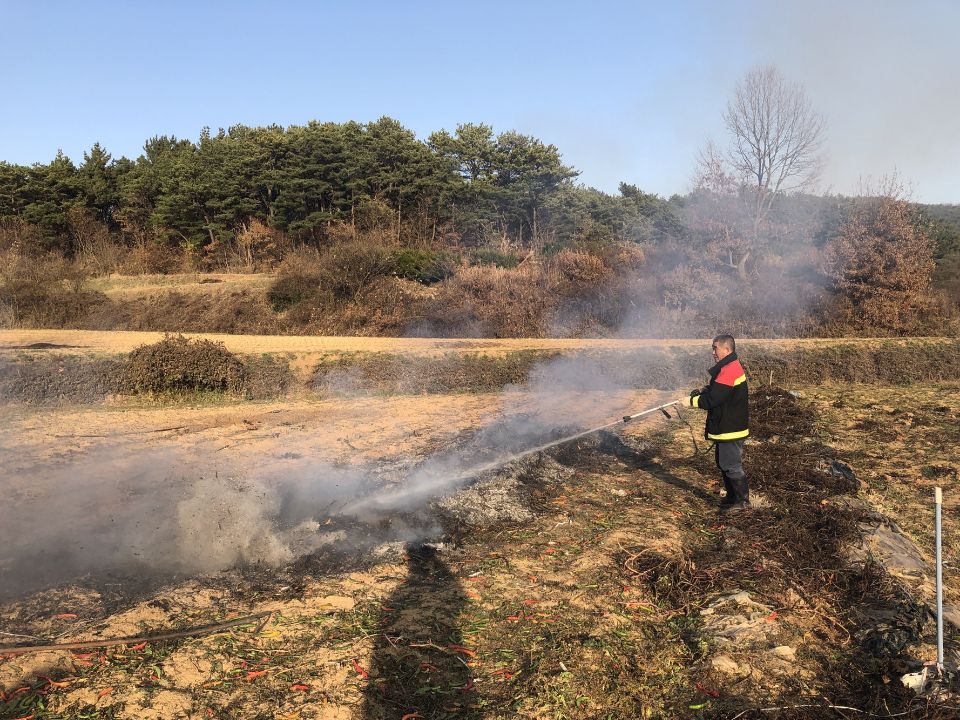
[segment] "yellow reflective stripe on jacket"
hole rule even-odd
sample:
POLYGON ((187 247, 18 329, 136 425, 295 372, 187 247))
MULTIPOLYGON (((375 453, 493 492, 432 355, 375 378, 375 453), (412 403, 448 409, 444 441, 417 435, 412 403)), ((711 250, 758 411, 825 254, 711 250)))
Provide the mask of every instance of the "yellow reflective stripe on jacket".
POLYGON ((695 395, 690 398, 690 401, 691 407, 695 408, 699 408, 699 401, 700 395, 695 395))
POLYGON ((717 434, 707 434, 707 439, 721 441, 738 439, 746 437, 749 435, 749 430, 742 430, 733 432, 717 434))
POLYGON ((743 375, 742 375, 733 382, 734 386, 741 384, 747 380, 745 374, 743 375))

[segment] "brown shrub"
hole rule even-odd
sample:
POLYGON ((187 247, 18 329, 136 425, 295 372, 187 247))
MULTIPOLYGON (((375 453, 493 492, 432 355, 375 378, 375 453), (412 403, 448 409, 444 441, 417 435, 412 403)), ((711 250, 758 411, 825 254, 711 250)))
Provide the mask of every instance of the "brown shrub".
POLYGON ((115 240, 111 235, 106 224, 100 220, 87 208, 76 204, 66 212, 68 226, 76 256, 93 274, 106 274, 116 269, 123 254, 115 240))
POLYGON ((48 283, 35 283, 27 281, 15 281, 0 288, 0 304, 4 309, 4 314, 11 326, 59 328, 74 326, 93 309, 107 303, 107 297, 98 292, 67 289, 48 283))
POLYGON ((859 305, 846 296, 836 296, 826 299, 816 307, 807 325, 808 330, 800 333, 809 336, 843 337, 932 336, 951 336, 960 333, 960 323, 956 310, 942 294, 931 293, 927 296, 915 298, 909 301, 902 298, 897 309, 888 320, 878 321, 883 315, 886 304, 879 295, 871 298, 865 303, 859 305))
POLYGON ((338 299, 353 299, 369 288, 376 279, 384 276, 392 270, 392 264, 389 249, 383 245, 363 239, 352 242, 335 245, 329 248, 323 257, 321 281, 321 287, 329 291, 338 299))
POLYGON ((405 335, 420 322, 423 316, 425 304, 432 295, 418 283, 393 277, 382 277, 376 279, 364 294, 347 303, 328 316, 327 333, 336 334, 383 335, 405 335))
POLYGON ((437 294, 424 308, 423 321, 425 330, 433 334, 444 336, 542 337, 546 329, 546 312, 555 300, 548 291, 548 282, 542 267, 534 264, 526 264, 515 269, 509 269, 487 266, 475 266, 462 269, 454 276, 438 286, 437 294))
POLYGON ((344 222, 332 222, 325 230, 326 240, 332 244, 351 242, 357 240, 357 229, 354 225, 344 222))
POLYGON ((412 328, 417 328, 423 318, 425 305, 434 293, 418 283, 393 277, 382 277, 374 280, 363 294, 351 300, 339 301, 321 294, 293 305, 283 318, 284 325, 291 332, 321 335, 409 335, 412 328))
POLYGON ((189 339, 179 335, 167 335, 164 339, 151 345, 140 346, 131 352, 126 365, 121 373, 120 386, 123 391, 129 393, 154 393, 196 391, 213 391, 239 393, 243 390, 246 374, 245 365, 220 343, 202 339, 189 339))
POLYGON ((604 239, 600 241, 592 241, 581 238, 576 242, 575 248, 578 253, 590 255, 600 259, 605 267, 614 273, 624 273, 635 272, 646 266, 648 261, 647 252, 644 246, 632 241, 609 239, 604 239))
POLYGON ((589 253, 570 250, 562 250, 548 260, 547 271, 552 291, 561 296, 575 297, 600 286, 611 279, 612 273, 604 263, 602 259, 589 253))
POLYGON ((26 327, 69 327, 79 321, 86 313, 108 301, 102 293, 83 289, 88 276, 82 264, 69 261, 58 255, 48 255, 28 257, 15 250, 7 250, 0 259, 0 302, 7 324, 26 327))
POLYGON ((913 334, 928 321, 923 316, 929 316, 936 306, 929 292, 934 266, 934 243, 915 219, 907 202, 896 197, 862 198, 843 223, 837 236, 831 240, 824 252, 825 270, 842 297, 835 309, 840 322, 846 323, 855 319, 861 328, 900 334, 913 334))
POLYGON ((17 253, 29 255, 43 255, 47 250, 42 231, 37 226, 15 218, 8 217, 0 221, 0 251, 12 250, 17 253))
POLYGON ((379 243, 379 238, 372 236, 336 244, 321 251, 305 248, 290 253, 279 267, 277 277, 268 292, 268 298, 277 311, 282 311, 304 301, 308 303, 309 308, 300 310, 301 315, 318 307, 326 308, 335 303, 355 300, 372 287, 377 279, 389 274, 392 268, 391 254, 388 247, 379 243))
POLYGON ((303 270, 297 269, 290 272, 286 272, 278 276, 267 290, 267 299, 275 312, 282 312, 313 298, 321 292, 318 276, 307 274, 303 270))
POLYGON ((288 236, 281 231, 267 226, 253 217, 246 225, 242 225, 233 240, 216 240, 204 248, 202 262, 206 268, 253 273, 271 271, 291 248, 291 242, 288 236))
POLYGON ((395 250, 382 235, 375 232, 367 232, 355 239, 335 244, 322 250, 300 248, 290 253, 280 265, 277 276, 267 293, 267 298, 275 312, 286 312, 282 322, 298 331, 325 334, 378 334, 403 332, 418 316, 417 293, 410 291, 409 284, 391 276, 396 263, 395 250))
POLYGON ((178 247, 159 242, 145 241, 134 246, 127 254, 121 269, 125 274, 172 274, 189 268, 191 261, 187 253, 178 247))
POLYGON ((148 296, 109 300, 100 306, 90 309, 77 323, 88 329, 223 333, 236 334, 268 334, 282 332, 287 324, 277 317, 261 294, 243 290, 238 290, 213 296, 196 293, 167 292, 148 296))
POLYGON ((93 238, 86 244, 83 252, 78 256, 78 260, 91 276, 108 275, 112 273, 121 271, 127 261, 129 250, 121 245, 113 236, 107 235, 93 238))
POLYGON ((311 276, 319 276, 323 263, 323 252, 317 248, 301 245, 291 249, 283 258, 276 269, 277 277, 299 273, 311 276))
MULTIPOLYGON (((933 274, 933 285, 945 292, 951 303, 956 307, 960 307, 960 246, 957 249, 946 253, 938 260, 937 266, 933 274)), ((956 242, 960 245, 960 239, 956 242)))

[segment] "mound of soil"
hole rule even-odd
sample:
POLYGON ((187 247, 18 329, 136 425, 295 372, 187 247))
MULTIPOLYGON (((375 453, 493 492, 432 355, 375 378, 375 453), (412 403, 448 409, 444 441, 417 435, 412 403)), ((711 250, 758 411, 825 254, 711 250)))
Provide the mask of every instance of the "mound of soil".
POLYGON ((531 351, 519 351, 500 356, 490 356, 478 353, 450 353, 441 357, 421 357, 399 356, 382 353, 355 355, 343 355, 330 358, 316 369, 310 384, 313 389, 326 395, 347 396, 370 392, 416 394, 426 393, 485 392, 500 390, 508 385, 522 385, 536 366, 557 356, 557 352, 531 351))
POLYGON ((121 360, 69 357, 39 357, 15 363, 0 363, 0 401, 10 401, 31 404, 67 403, 94 403, 103 401, 108 395, 115 394, 119 388, 119 374, 124 364, 121 360))
POLYGON ((28 404, 52 404, 65 403, 88 404, 103 402, 108 396, 144 392, 187 392, 209 390, 234 393, 246 399, 258 400, 283 396, 294 383, 294 376, 286 360, 275 357, 237 357, 214 348, 212 352, 200 352, 200 358, 186 359, 188 354, 180 353, 172 363, 162 364, 155 354, 136 352, 126 359, 109 359, 70 355, 53 357, 33 356, 0 362, 0 402, 16 402, 28 404))

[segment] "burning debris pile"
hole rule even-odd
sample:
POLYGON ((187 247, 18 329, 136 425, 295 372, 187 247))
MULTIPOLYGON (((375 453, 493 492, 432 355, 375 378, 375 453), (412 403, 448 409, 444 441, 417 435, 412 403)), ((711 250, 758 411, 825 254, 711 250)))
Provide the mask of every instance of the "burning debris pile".
POLYGON ((501 467, 483 472, 467 487, 435 502, 433 506, 447 528, 457 534, 461 525, 473 528, 488 528, 498 524, 523 522, 533 517, 532 484, 537 483, 564 483, 575 473, 571 468, 558 462, 547 453, 538 453, 507 463, 501 467))

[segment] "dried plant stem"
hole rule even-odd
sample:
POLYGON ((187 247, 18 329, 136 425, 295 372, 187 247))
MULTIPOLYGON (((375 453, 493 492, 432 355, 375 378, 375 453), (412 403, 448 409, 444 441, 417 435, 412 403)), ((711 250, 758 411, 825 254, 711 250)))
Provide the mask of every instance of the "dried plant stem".
POLYGON ((97 648, 118 645, 137 644, 143 642, 152 642, 217 633, 223 630, 261 620, 255 632, 260 632, 272 612, 263 612, 228 621, 223 623, 156 635, 105 639, 81 642, 30 646, 10 647, 0 647, 0 654, 9 655, 17 655, 26 653, 97 648))

